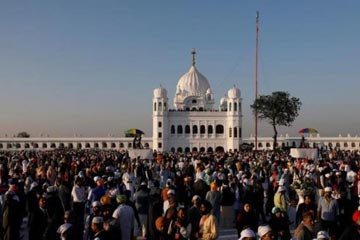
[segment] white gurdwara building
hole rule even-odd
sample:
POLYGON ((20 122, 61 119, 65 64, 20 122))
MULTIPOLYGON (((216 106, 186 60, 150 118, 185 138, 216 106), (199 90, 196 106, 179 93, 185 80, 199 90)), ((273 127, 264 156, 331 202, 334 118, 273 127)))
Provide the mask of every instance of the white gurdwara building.
POLYGON ((220 99, 219 109, 215 109, 214 106, 215 101, 212 89, 206 77, 199 72, 195 65, 195 52, 193 49, 192 54, 192 65, 187 73, 184 74, 179 80, 176 87, 176 91, 173 102, 173 110, 169 106, 169 100, 166 89, 160 86, 154 90, 153 99, 153 130, 152 145, 154 150, 163 151, 184 152, 195 151, 238 150, 242 140, 242 102, 240 90, 234 86, 233 88, 229 89, 227 95, 220 99))

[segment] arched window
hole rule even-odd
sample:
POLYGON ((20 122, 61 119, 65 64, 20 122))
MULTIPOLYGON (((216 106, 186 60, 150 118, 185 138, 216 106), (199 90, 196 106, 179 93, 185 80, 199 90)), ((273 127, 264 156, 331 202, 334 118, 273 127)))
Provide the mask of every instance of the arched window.
POLYGON ((205 125, 201 125, 200 128, 200 134, 205 134, 205 129, 206 131, 205 125))
POLYGON ((182 148, 180 147, 178 147, 177 152, 182 153, 182 148))
POLYGON ((232 109, 232 103, 230 101, 229 106, 229 110, 231 113, 232 109))
POLYGON ((120 144, 120 148, 124 148, 124 143, 121 142, 120 144))
POLYGON ((47 144, 45 143, 43 143, 42 146, 42 148, 47 148, 47 144))
POLYGON ((267 142, 266 145, 267 148, 270 147, 270 143, 267 142))
POLYGON ((156 111, 156 101, 154 104, 154 111, 156 111))
POLYGON ((328 145, 329 148, 332 148, 333 144, 330 142, 328 145))
POLYGON ((285 147, 285 143, 283 141, 282 146, 283 149, 285 147))
POLYGON ((185 127, 185 134, 190 134, 190 127, 191 126, 187 125, 185 127))
POLYGON ((73 149, 73 144, 71 143, 69 143, 68 146, 69 149, 73 149))
POLYGON ((21 148, 21 144, 20 143, 16 143, 16 147, 17 149, 21 148))
POLYGON ((234 102, 234 112, 237 112, 237 104, 238 103, 234 102))
POLYGON ((132 147, 132 143, 130 141, 128 144, 128 148, 131 148, 132 147))
POLYGON ((94 148, 99 148, 99 144, 98 143, 94 143, 94 148))
POLYGON ((50 148, 56 148, 56 147, 55 143, 51 143, 50 148))
POLYGON ((7 149, 11 149, 12 148, 12 144, 11 143, 7 143, 7 149))
POLYGON ((200 152, 205 152, 205 148, 204 147, 200 147, 200 152))
POLYGON ((234 138, 237 138, 238 134, 238 132, 237 127, 234 127, 234 138))
POLYGON ((229 136, 231 139, 232 135, 232 128, 230 126, 229 131, 229 136))
POLYGON ((351 147, 354 148, 356 147, 356 145, 353 141, 353 143, 351 143, 351 147))
POLYGON ((189 153, 190 152, 190 148, 188 147, 185 148, 185 153, 189 153))
MULTIPOLYGON (((60 143, 59 145, 59 149, 64 149, 65 147, 64 143, 60 143)), ((39 145, 35 144, 36 145, 35 148, 38 148, 38 146, 39 145)))
POLYGON ((195 134, 199 133, 198 132, 198 129, 197 125, 193 125, 192 129, 192 133, 195 134))
POLYGON ((107 148, 107 143, 106 142, 102 142, 102 148, 107 148))
POLYGON ((85 143, 85 148, 90 148, 90 143, 85 143))
POLYGON ((144 146, 145 149, 148 149, 149 147, 149 143, 145 143, 144 146))
POLYGON ((39 148, 39 147, 38 143, 34 143, 33 146, 33 148, 39 148))
POLYGON ((296 144, 294 140, 292 143, 292 147, 295 148, 296 146, 296 144))
POLYGON ((344 144, 345 149, 346 148, 348 147, 348 143, 346 141, 344 144))
POLYGON ((175 153, 175 148, 173 146, 171 149, 172 154, 173 153, 175 153))
POLYGON ((115 143, 111 143, 111 148, 116 148, 116 144, 115 143))
POLYGON ((175 134, 175 126, 173 125, 171 125, 171 134, 175 134))
POLYGON ((336 144, 336 147, 340 147, 340 143, 338 141, 336 144))
POLYGON ((77 144, 77 149, 82 149, 82 144, 80 143, 77 144))
POLYGON ((212 153, 213 152, 213 148, 212 147, 208 147, 208 148, 207 152, 212 153))
POLYGON ((208 125, 208 134, 213 134, 213 126, 212 125, 208 125))
POLYGON ((168 110, 167 109, 167 105, 165 101, 164 103, 164 111, 168 110))
POLYGON ((216 134, 223 134, 224 133, 224 129, 223 125, 219 125, 221 124, 217 125, 216 126, 216 134))
POLYGON ((183 129, 182 125, 178 125, 177 128, 177 134, 183 134, 183 129))
POLYGON ((264 147, 263 146, 261 142, 259 143, 258 144, 259 149, 260 148, 264 147))
POLYGON ((197 152, 198 151, 197 147, 193 147, 192 152, 197 152))
MULTIPOLYGON (((30 148, 30 144, 29 143, 25 143, 25 148, 30 148)), ((2 147, 1 146, 1 148, 2 148, 2 147)))
POLYGON ((160 101, 158 104, 158 110, 161 111, 162 111, 162 103, 160 101))

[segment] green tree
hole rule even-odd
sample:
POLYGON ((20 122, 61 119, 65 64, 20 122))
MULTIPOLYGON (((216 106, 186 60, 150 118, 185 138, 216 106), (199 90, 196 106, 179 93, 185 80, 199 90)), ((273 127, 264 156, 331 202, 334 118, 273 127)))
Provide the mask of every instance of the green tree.
POLYGON ((254 102, 251 106, 254 115, 258 114, 258 118, 261 120, 265 120, 272 125, 274 131, 273 142, 273 148, 275 151, 277 140, 277 126, 291 126, 291 125, 299 114, 298 113, 302 104, 298 98, 294 97, 290 97, 290 93, 280 91, 276 91, 269 95, 260 95, 254 102))
POLYGON ((21 131, 23 132, 19 132, 17 135, 18 138, 29 138, 30 136, 30 134, 25 131, 21 131))

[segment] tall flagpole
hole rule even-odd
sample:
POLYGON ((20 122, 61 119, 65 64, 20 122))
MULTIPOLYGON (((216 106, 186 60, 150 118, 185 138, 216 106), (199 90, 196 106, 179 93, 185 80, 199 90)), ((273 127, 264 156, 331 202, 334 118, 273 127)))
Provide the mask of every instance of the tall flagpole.
MULTIPOLYGON (((255 99, 259 98, 258 97, 258 46, 259 28, 259 11, 257 11, 256 14, 256 41, 255 66, 255 99)), ((258 135, 258 113, 256 109, 255 112, 255 149, 257 152, 257 147, 258 143, 257 139, 258 135)))

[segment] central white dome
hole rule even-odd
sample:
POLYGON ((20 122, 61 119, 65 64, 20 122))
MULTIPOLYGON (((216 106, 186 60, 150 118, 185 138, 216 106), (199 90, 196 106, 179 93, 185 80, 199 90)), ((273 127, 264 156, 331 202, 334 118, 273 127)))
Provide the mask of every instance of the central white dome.
POLYGON ((208 90, 209 88, 210 90, 210 85, 206 77, 199 72, 194 65, 190 67, 189 71, 182 76, 179 80, 176 89, 176 93, 180 93, 184 96, 198 96, 205 95, 208 90))

